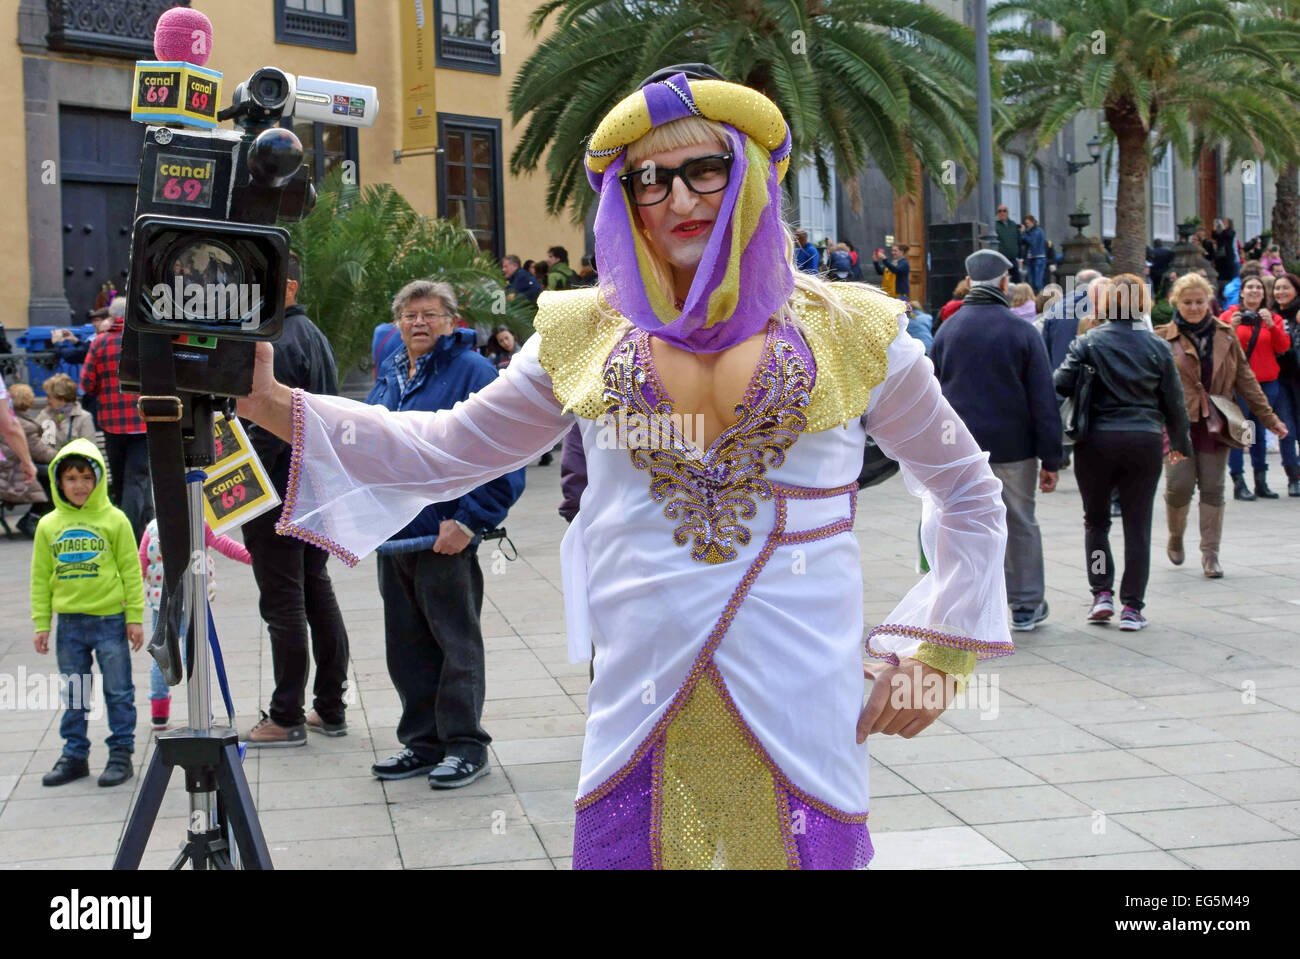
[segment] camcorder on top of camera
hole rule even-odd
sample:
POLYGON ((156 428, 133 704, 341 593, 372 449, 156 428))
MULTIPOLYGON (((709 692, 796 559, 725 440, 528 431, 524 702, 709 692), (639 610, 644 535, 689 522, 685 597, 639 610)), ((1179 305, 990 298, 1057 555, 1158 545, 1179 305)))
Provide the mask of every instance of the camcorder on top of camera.
MULTIPOLYGON (((310 214, 316 201, 315 186, 298 137, 279 122, 294 115, 312 121, 359 127, 373 126, 378 106, 375 88, 291 75, 275 67, 263 67, 235 89, 232 106, 214 115, 215 121, 233 119, 236 129, 197 130, 150 124, 146 133, 138 190, 127 293, 128 303, 120 376, 125 390, 140 390, 140 333, 171 337, 177 392, 229 397, 245 396, 251 389, 255 341, 278 339, 282 328, 289 236, 277 223, 298 221, 310 214)), ((142 82, 141 101, 149 97, 142 85, 164 83, 156 73, 142 82)))

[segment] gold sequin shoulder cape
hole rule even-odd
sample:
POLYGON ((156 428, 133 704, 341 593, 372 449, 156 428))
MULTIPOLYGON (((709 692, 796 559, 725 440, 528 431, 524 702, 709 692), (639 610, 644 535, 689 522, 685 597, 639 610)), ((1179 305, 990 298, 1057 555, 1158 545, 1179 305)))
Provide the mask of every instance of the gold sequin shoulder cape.
MULTIPOLYGON (((795 308, 802 332, 815 359, 817 372, 808 407, 806 432, 816 432, 838 426, 860 416, 867 409, 871 391, 887 374, 886 350, 899 332, 899 317, 904 309, 900 301, 868 286, 838 283, 834 289, 850 315, 845 323, 837 324, 826 309, 809 303, 795 308)), ((595 288, 543 292, 533 326, 540 335, 539 362, 551 378, 554 394, 566 410, 593 421, 606 414, 603 373, 608 356, 630 327, 627 321, 610 321, 598 307, 599 291, 595 288)))

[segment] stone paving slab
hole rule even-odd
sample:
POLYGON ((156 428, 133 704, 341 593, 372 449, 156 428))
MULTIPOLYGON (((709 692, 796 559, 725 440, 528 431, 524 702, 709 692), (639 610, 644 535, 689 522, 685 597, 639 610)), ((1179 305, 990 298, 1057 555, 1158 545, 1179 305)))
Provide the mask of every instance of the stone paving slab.
MULTIPOLYGON (((1059 492, 1038 499, 1052 616, 1035 632, 1015 634, 1018 655, 983 665, 978 676, 996 684, 996 710, 954 709, 916 740, 872 737, 872 868, 1093 869, 1300 868, 1300 500, 1229 504, 1223 546, 1224 580, 1207 582, 1192 563, 1178 569, 1165 562, 1158 517, 1146 614, 1153 625, 1139 634, 1088 625, 1079 499, 1072 475, 1064 472, 1059 492)), ((423 777, 382 783, 370 776, 369 765, 399 748, 394 731, 402 711, 384 661, 382 615, 372 558, 353 570, 329 565, 352 641, 350 735, 335 740, 316 735, 301 749, 249 751, 245 767, 276 867, 299 869, 570 869, 573 817, 586 708, 587 667, 567 664, 559 565, 558 472, 532 466, 527 491, 507 522, 520 559, 494 567, 486 554, 484 628, 488 670, 484 725, 493 736, 491 774, 455 793, 432 792, 423 777)), ((52 791, 39 782, 61 750, 57 710, 0 704, 0 869, 105 869, 110 863, 140 779, 111 792, 94 785, 105 757, 106 720, 91 720, 92 777, 52 791)), ((858 519, 868 624, 880 622, 915 581, 914 536, 919 507, 896 478, 861 495, 858 519)), ((217 620, 241 730, 255 723, 273 685, 269 649, 249 569, 218 558, 217 620)), ((31 649, 27 577, 30 543, 0 540, 0 679, 49 676, 56 665, 31 649)), ((164 869, 183 838, 187 797, 174 778, 142 865, 164 869)), ((137 773, 150 756, 147 657, 133 656, 137 712, 137 773)), ((177 689, 172 718, 185 718, 185 690, 177 689)))

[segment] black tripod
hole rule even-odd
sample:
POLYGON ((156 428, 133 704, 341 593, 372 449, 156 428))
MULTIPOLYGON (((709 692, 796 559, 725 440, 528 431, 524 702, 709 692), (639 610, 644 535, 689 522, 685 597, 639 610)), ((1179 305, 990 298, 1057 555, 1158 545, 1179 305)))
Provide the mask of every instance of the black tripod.
MULTIPOLYGON (((201 560, 205 546, 202 469, 215 462, 213 397, 187 395, 183 404, 173 396, 151 406, 158 397, 141 397, 141 409, 147 421, 177 423, 184 418, 193 427, 183 432, 184 463, 192 469, 184 474, 188 516, 188 561, 183 579, 181 629, 188 638, 188 727, 159 735, 113 864, 115 870, 138 869, 174 768, 183 769, 190 810, 186 844, 170 868, 177 871, 190 863, 195 870, 244 868, 261 870, 273 868, 238 752, 238 737, 235 728, 212 726, 209 665, 206 562, 201 560)), ((157 478, 166 464, 160 456, 151 456, 157 478)), ((176 505, 159 496, 163 510, 176 505)))

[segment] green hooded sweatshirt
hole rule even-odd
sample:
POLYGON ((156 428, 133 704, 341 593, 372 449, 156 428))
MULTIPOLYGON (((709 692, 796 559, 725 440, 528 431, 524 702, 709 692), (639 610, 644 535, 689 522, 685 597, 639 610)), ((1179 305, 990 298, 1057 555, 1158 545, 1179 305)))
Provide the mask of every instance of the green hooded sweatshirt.
POLYGON ((63 447, 49 465, 54 510, 43 517, 37 527, 31 565, 31 596, 32 618, 37 632, 49 631, 52 613, 72 613, 108 616, 126 612, 126 624, 143 623, 144 597, 142 573, 132 528, 126 515, 108 501, 105 463, 96 445, 81 437, 63 447), (60 462, 70 455, 80 455, 94 464, 97 482, 83 507, 76 507, 66 500, 56 479, 60 462))

